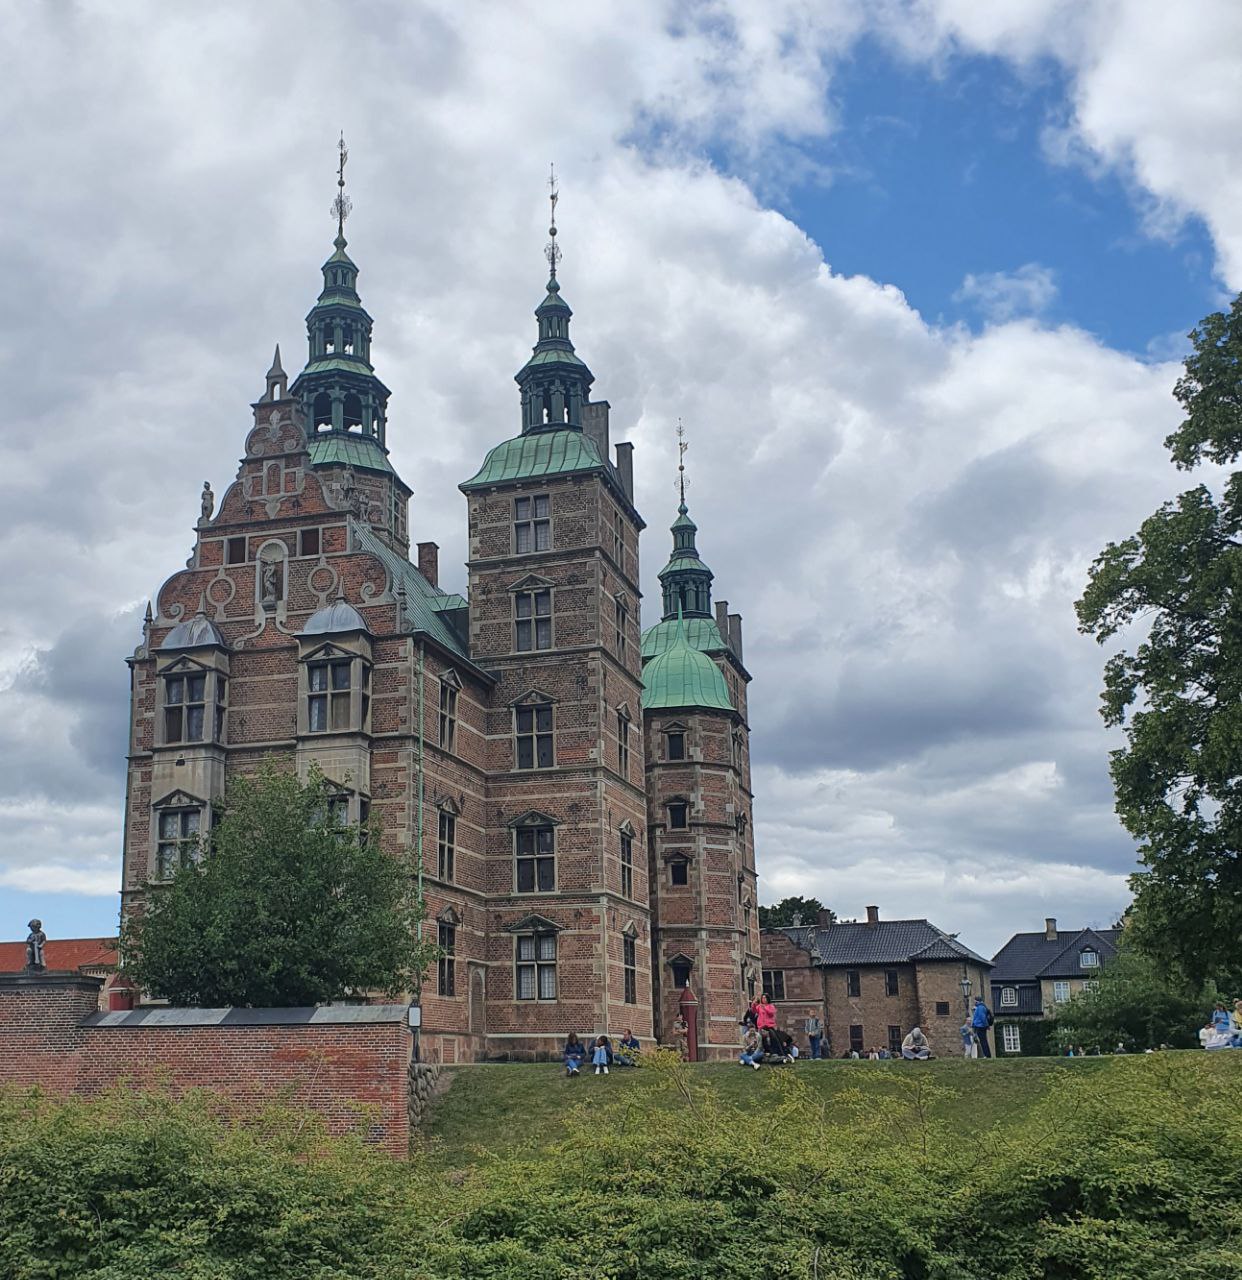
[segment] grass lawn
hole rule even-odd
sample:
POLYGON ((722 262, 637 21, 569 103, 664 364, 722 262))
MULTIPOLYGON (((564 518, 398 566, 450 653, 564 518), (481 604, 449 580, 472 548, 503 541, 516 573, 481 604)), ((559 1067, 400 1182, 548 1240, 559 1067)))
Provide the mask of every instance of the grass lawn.
MULTIPOLYGON (((608 1077, 595 1077, 588 1066, 580 1077, 568 1078, 559 1064, 484 1064, 454 1069, 448 1090, 439 1098, 422 1133, 422 1142, 436 1164, 457 1168, 487 1159, 487 1155, 526 1145, 544 1146, 562 1137, 566 1111, 578 1104, 590 1106, 611 1099, 637 1100, 647 1095, 655 1108, 681 1105, 675 1096, 653 1090, 653 1073, 614 1068, 608 1077)), ((793 1072, 823 1096, 830 1115, 844 1091, 858 1089, 880 1095, 890 1091, 894 1080, 920 1073, 952 1092, 937 1103, 940 1116, 966 1135, 1019 1119, 1043 1093, 1056 1072, 1093 1073, 1109 1070, 1116 1059, 1103 1058, 1013 1058, 988 1061, 940 1060, 924 1063, 845 1061, 807 1062, 788 1067, 752 1069, 729 1063, 699 1064, 691 1068, 692 1081, 730 1103, 759 1112, 775 1104, 774 1075, 793 1072)))

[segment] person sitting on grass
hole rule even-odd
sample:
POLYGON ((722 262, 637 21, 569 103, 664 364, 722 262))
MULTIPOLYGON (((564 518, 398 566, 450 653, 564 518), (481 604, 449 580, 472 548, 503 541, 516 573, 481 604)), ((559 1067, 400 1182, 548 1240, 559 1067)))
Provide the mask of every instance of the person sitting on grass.
POLYGON ((762 1043, 758 1032, 754 1026, 747 1026, 743 1037, 739 1063, 744 1066, 748 1065, 758 1070, 763 1056, 762 1043))
POLYGON ((570 1032, 564 1047, 563 1054, 567 1077, 577 1076, 586 1057, 586 1046, 581 1043, 576 1032, 570 1032))
POLYGON ((930 1045, 920 1027, 915 1026, 902 1042, 902 1058, 906 1060, 927 1060, 930 1056, 930 1045))
POLYGON ((612 1057, 609 1039, 607 1035, 601 1034, 595 1042, 592 1058, 596 1075, 609 1074, 609 1064, 612 1057))
POLYGON ((633 1033, 631 1029, 627 1028, 614 1053, 613 1062, 619 1066, 632 1067, 637 1065, 638 1057, 641 1051, 640 1043, 633 1033))
POLYGON ((877 1053, 877 1059, 886 1061, 892 1059, 892 1053, 887 1047, 881 1046, 877 1053))

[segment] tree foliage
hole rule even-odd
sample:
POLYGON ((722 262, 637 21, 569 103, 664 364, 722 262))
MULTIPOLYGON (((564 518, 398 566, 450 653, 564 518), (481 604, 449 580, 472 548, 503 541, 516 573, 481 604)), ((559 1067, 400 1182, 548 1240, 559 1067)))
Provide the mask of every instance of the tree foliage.
POLYGON ((1123 945, 1115 958, 1100 971, 1097 988, 1075 993, 1068 1002, 1058 1007, 1051 1039, 1062 1049, 1075 1045, 1110 1052, 1120 1043, 1128 1052, 1160 1047, 1193 1048, 1198 1045, 1197 1035, 1218 996, 1214 986, 1194 987, 1153 958, 1130 945, 1123 945))
MULTIPOLYGON (((447 1169, 422 1154, 405 1164, 324 1135, 313 1119, 277 1109, 239 1124, 221 1124, 210 1096, 175 1100, 119 1090, 100 1099, 54 1104, 35 1096, 0 1091, 0 1272, 22 1279, 115 1280, 168 1275, 197 1280, 443 1280, 473 1277, 490 1280, 752 1280, 759 1275, 805 1280, 1180 1280, 1240 1276, 1242 1129, 1234 1054, 1162 1054, 1051 1066, 1045 1092, 1025 1116, 968 1133, 947 1117, 952 1092, 920 1066, 883 1065, 885 1085, 846 1091, 830 1111, 799 1069, 756 1076, 759 1110, 729 1105, 687 1065, 662 1061, 653 1067, 664 1102, 653 1112, 650 1093, 623 1088, 612 1101, 594 1096, 567 1113, 558 1140, 492 1152, 473 1169, 447 1169)), ((822 1068, 867 1073, 866 1063, 822 1068)), ((1009 1064, 965 1068, 993 1073, 1009 1064)))
MULTIPOLYGON (((1137 942, 1197 983, 1222 974, 1242 977, 1237 940, 1242 934, 1242 580, 1242 473, 1233 473, 1216 496, 1205 482, 1183 493, 1145 520, 1136 535, 1108 545, 1092 565, 1088 585, 1077 607, 1080 629, 1104 644, 1137 623, 1148 631, 1134 647, 1117 653, 1106 662, 1102 712, 1106 724, 1125 727, 1126 746, 1110 753, 1118 816, 1138 842, 1143 869, 1131 879, 1136 898, 1129 922, 1137 942)), ((1227 313, 1210 316, 1190 335, 1194 350, 1174 391, 1187 416, 1165 442, 1177 467, 1234 462, 1242 451, 1242 299, 1238 299, 1227 313)))
MULTIPOLYGON (((813 925, 817 923, 818 915, 824 908, 818 899, 813 897, 789 896, 770 906, 759 905, 759 924, 761 928, 789 927, 795 925, 794 916, 797 915, 802 925, 813 925)), ((829 911, 830 920, 836 920, 835 913, 829 911)))
POLYGON ((255 778, 235 780, 226 794, 223 818, 202 847, 200 860, 180 869, 168 886, 151 886, 144 910, 129 917, 121 931, 124 971, 153 995, 179 1005, 308 1006, 372 990, 392 994, 413 988, 432 950, 416 942, 418 909, 409 868, 381 848, 376 831, 339 825, 329 813, 330 786, 316 773, 304 786, 294 776, 267 768, 255 778))

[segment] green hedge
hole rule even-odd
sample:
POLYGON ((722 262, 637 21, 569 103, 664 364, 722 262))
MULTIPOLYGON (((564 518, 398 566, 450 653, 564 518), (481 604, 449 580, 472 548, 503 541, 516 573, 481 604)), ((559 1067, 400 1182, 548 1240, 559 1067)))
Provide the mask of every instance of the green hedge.
POLYGON ((757 1276, 825 1280, 1125 1280, 1242 1275, 1242 1055, 1165 1054, 1114 1061, 1101 1070, 1054 1069, 1046 1094, 1020 1122, 969 1136, 945 1119, 946 1090, 925 1073, 893 1073, 884 1088, 854 1093, 832 1117, 797 1072, 772 1073, 770 1107, 757 1116, 723 1103, 680 1064, 650 1066, 676 1106, 654 1116, 636 1093, 569 1113, 564 1141, 498 1156, 473 1169, 441 1172, 420 1158, 403 1165, 348 1141, 329 1141, 304 1114, 274 1111, 243 1126, 223 1123, 210 1096, 184 1100, 116 1093, 92 1102, 53 1103, 36 1095, 0 1094, 0 1272, 6 1280, 144 1280, 164 1276, 198 1279, 482 1280, 756 1280, 757 1276))

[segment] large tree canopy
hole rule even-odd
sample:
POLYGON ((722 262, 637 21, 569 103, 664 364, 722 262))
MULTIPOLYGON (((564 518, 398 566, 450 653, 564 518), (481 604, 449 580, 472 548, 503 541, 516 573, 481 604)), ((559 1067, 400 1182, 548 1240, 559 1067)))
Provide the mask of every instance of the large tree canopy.
MULTIPOLYGON (((795 924, 794 915, 798 916, 800 923, 806 925, 813 925, 817 923, 818 913, 824 908, 816 897, 789 896, 770 906, 759 905, 759 923, 761 928, 789 927, 795 924)), ((835 920, 835 913, 829 911, 829 920, 835 920)))
MULTIPOLYGON (((1234 473, 1221 485, 1218 497, 1203 483, 1167 503, 1144 522, 1136 535, 1106 547, 1091 567, 1089 584, 1077 607, 1080 629, 1104 644, 1132 624, 1147 624, 1147 633, 1132 650, 1118 652, 1106 663, 1102 713, 1107 724, 1125 728, 1126 746, 1111 753, 1111 770, 1121 822, 1139 841, 1143 869, 1131 878, 1136 900, 1129 917, 1135 940, 1197 982, 1242 970, 1242 726, 1242 474, 1234 473)), ((1242 298, 1237 299, 1228 313, 1211 315, 1190 335, 1194 350, 1174 391, 1187 416, 1165 442, 1178 468, 1236 461, 1242 450, 1242 298)))
POLYGON ((293 1006, 310 1005, 369 991, 393 994, 414 988, 432 949, 417 943, 418 910, 410 868, 380 847, 373 831, 339 824, 330 813, 328 784, 317 774, 304 786, 293 776, 268 769, 252 780, 239 779, 228 789, 223 818, 202 849, 202 858, 178 871, 169 886, 151 886, 144 911, 128 918, 121 933, 125 971, 153 995, 179 1005, 293 1006))

